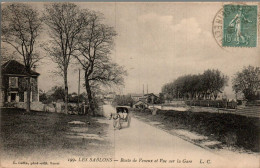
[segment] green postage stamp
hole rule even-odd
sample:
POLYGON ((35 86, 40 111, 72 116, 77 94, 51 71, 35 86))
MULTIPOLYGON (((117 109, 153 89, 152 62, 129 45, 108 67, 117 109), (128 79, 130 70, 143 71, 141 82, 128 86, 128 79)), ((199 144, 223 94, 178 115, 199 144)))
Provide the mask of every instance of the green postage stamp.
POLYGON ((257 6, 255 5, 224 5, 224 18, 223 37, 222 46, 225 47, 256 47, 257 43, 257 6))

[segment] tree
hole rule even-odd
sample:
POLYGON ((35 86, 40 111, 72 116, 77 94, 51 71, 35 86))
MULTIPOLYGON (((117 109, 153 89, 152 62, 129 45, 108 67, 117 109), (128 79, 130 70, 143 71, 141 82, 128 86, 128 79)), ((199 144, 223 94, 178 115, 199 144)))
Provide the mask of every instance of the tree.
POLYGON ((77 103, 79 99, 80 104, 81 103, 85 102, 85 93, 83 93, 78 96, 79 95, 75 92, 74 92, 70 94, 69 95, 69 102, 72 103, 77 103))
POLYGON ((51 94, 52 100, 52 101, 63 100, 64 102, 65 95, 64 88, 60 86, 55 86, 50 90, 54 93, 51 94))
POLYGON ((163 84, 162 90, 162 94, 166 95, 165 96, 165 100, 170 101, 168 100, 172 100, 175 96, 175 91, 174 93, 175 89, 173 83, 173 82, 169 83, 168 83, 164 85, 163 84))
MULTIPOLYGON (((228 77, 222 74, 219 70, 214 70, 208 70, 204 71, 204 72, 202 76, 202 88, 205 94, 211 98, 213 95, 219 92, 224 89, 224 88, 227 84, 228 80, 228 77)), ((215 96, 214 96, 215 98, 217 97, 215 96)))
POLYGON ((42 90, 40 88, 39 93, 39 101, 45 103, 47 102, 48 98, 47 94, 42 90))
POLYGON ((44 19, 45 24, 49 27, 49 33, 51 40, 49 40, 49 46, 44 48, 49 54, 52 60, 58 65, 59 73, 64 79, 65 109, 65 113, 69 112, 68 111, 68 80, 67 76, 68 70, 72 55, 75 51, 77 43, 77 37, 81 35, 81 32, 87 24, 86 15, 87 11, 83 11, 78 8, 75 4, 69 3, 53 3, 45 6, 44 19))
POLYGON ((246 99, 250 100, 254 100, 256 97, 256 93, 260 88, 260 67, 259 67, 247 66, 249 67, 244 67, 244 68, 241 72, 237 72, 235 75, 235 76, 232 81, 232 85, 233 90, 237 93, 243 93, 246 99))
POLYGON ((223 74, 218 70, 205 70, 203 74, 193 75, 186 75, 178 77, 177 79, 172 82, 165 84, 162 88, 162 93, 166 96, 166 100, 170 98, 181 98, 198 99, 207 97, 212 98, 212 96, 216 99, 217 95, 222 91, 227 84, 228 80, 228 77, 223 74))
POLYGON ((2 42, 6 43, 13 47, 18 54, 22 56, 23 63, 24 63, 27 74, 27 101, 26 112, 30 112, 30 108, 31 86, 31 70, 34 65, 42 58, 35 50, 36 46, 36 40, 39 35, 42 24, 39 14, 37 10, 33 9, 30 5, 21 3, 16 3, 14 4, 8 4, 3 7, 2 14, 2 42))
POLYGON ((116 33, 113 28, 108 26, 101 23, 102 19, 101 14, 94 12, 90 12, 92 13, 88 13, 88 17, 89 21, 87 27, 81 35, 78 40, 79 41, 78 46, 78 54, 74 55, 75 57, 81 65, 84 71, 85 85, 88 97, 89 105, 90 105, 90 109, 95 116, 95 110, 93 96, 91 86, 97 83, 110 86, 114 84, 118 85, 123 84, 123 76, 126 75, 126 71, 122 67, 117 64, 112 62, 110 56, 113 44, 113 40, 116 35, 116 33))
POLYGON ((163 103, 165 103, 165 97, 163 93, 159 93, 159 97, 158 104, 163 103))
POLYGON ((129 106, 133 105, 134 101, 130 95, 116 95, 112 102, 114 106, 115 105, 124 106, 129 106))

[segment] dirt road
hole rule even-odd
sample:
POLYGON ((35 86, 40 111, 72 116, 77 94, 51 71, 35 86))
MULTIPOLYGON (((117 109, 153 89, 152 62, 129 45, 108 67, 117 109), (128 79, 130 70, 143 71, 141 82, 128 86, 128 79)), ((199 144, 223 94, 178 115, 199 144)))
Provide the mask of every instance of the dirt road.
MULTIPOLYGON (((244 155, 233 155, 233 153, 220 153, 204 149, 170 134, 164 131, 149 125, 134 118, 132 118, 131 124, 130 128, 126 128, 126 122, 123 126, 123 129, 119 130, 114 130, 111 120, 109 131, 109 137, 111 141, 114 146, 114 157, 115 161, 113 167, 175 167, 258 167, 258 157, 256 156, 248 158, 245 158, 244 155)), ((104 114, 108 117, 110 113, 115 111, 111 105, 104 105, 104 114)))

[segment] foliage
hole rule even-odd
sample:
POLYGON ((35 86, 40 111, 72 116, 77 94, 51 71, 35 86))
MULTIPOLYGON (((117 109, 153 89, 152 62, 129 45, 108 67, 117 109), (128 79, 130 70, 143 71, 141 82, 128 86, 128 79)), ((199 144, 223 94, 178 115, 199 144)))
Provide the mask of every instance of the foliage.
POLYGON ((54 86, 52 89, 53 94, 52 92, 51 96, 54 101, 60 100, 63 100, 64 101, 65 96, 64 92, 64 88, 60 86, 54 86))
POLYGON ((46 93, 44 91, 40 90, 39 93, 39 101, 40 101, 46 104, 60 100, 64 101, 64 88, 60 86, 56 86, 52 87, 52 89, 46 93))
POLYGON ((78 94, 74 92, 70 94, 69 95, 69 102, 72 103, 77 103, 79 98, 79 102, 81 103, 85 102, 86 98, 86 93, 83 93, 78 96, 78 94))
POLYGON ((233 87, 232 85, 233 90, 237 93, 243 93, 246 99, 251 100, 253 100, 257 98, 257 96, 256 94, 258 89, 259 91, 260 87, 260 67, 259 67, 247 66, 249 67, 244 67, 244 68, 241 72, 237 72, 235 75, 235 76, 232 81, 233 87))
POLYGON ((174 98, 198 99, 209 98, 211 99, 214 98, 216 99, 218 94, 222 91, 227 84, 228 78, 228 77, 224 75, 218 70, 205 70, 203 74, 193 75, 185 75, 178 78, 172 82, 165 84, 162 88, 162 92, 165 96, 165 100, 170 100, 174 98))
POLYGON ((40 89, 39 92, 39 101, 45 103, 47 103, 48 99, 48 98, 47 94, 40 89))
POLYGON ((159 102, 157 103, 164 103, 165 101, 165 97, 163 93, 159 93, 159 102))
POLYGON ((134 102, 134 101, 131 97, 130 95, 116 95, 112 102, 113 104, 113 105, 117 106, 115 105, 124 106, 132 106, 134 102))

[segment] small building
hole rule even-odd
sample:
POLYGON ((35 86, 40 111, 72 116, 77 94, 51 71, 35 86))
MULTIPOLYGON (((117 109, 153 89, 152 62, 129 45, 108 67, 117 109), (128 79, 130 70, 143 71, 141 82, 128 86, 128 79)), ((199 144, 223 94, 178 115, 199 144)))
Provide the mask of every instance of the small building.
POLYGON ((148 93, 150 94, 145 94, 144 97, 146 103, 156 104, 159 98, 158 96, 152 93, 148 93))
POLYGON ((154 94, 155 93, 150 93, 146 94, 131 94, 131 98, 136 102, 141 101, 146 103, 155 104, 158 102, 159 98, 159 96, 154 94))
POLYGON ((133 108, 144 109, 144 108, 148 108, 149 105, 147 103, 140 100, 136 102, 133 106, 133 108))
MULTIPOLYGON (((26 93, 27 87, 27 82, 28 74, 26 71, 25 66, 17 61, 13 60, 9 60, 1 66, 1 78, 2 82, 1 89, 1 105, 2 107, 5 103, 12 102, 26 102, 27 98, 27 91, 26 93)), ((39 100, 38 78, 38 76, 41 75, 33 70, 31 70, 31 99, 29 99, 33 102, 38 102, 39 100)))

